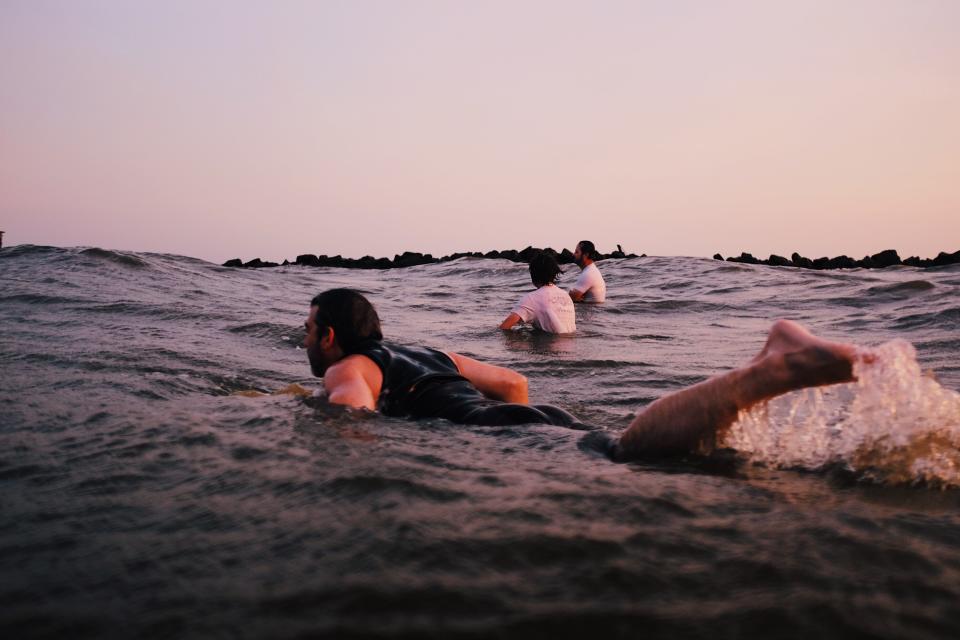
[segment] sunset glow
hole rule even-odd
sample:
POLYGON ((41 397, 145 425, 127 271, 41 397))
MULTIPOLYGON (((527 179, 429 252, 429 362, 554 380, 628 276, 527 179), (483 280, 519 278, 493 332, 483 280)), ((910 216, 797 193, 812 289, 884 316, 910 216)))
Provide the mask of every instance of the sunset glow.
POLYGON ((660 255, 785 254, 861 256, 888 248, 925 258, 960 247, 960 3, 946 1, 708 2, 162 2, 8 0, 0 5, 0 226, 7 244, 83 245, 184 254, 216 261, 237 257, 281 260, 302 253, 389 256, 407 250, 440 253, 535 246, 567 247, 586 236, 607 252, 620 242, 625 250, 660 255))

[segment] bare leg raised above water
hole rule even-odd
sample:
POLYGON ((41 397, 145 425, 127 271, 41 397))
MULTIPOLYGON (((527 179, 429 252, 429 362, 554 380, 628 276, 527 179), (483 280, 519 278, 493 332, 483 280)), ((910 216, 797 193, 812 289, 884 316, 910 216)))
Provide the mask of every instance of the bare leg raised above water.
POLYGON ((656 400, 637 416, 618 441, 617 457, 623 459, 690 452, 713 440, 716 435, 733 423, 739 412, 763 401, 788 392, 804 388, 853 381, 852 367, 857 352, 853 345, 826 341, 813 335, 798 323, 780 319, 773 325, 763 348, 751 362, 744 366, 656 400))

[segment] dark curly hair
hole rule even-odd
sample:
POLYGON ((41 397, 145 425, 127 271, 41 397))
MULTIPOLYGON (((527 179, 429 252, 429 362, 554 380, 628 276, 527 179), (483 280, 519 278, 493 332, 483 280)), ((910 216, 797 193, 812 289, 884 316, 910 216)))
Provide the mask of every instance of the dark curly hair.
POLYGON ((359 292, 348 288, 335 288, 323 292, 312 298, 311 305, 318 307, 315 319, 318 331, 327 327, 333 328, 335 338, 341 349, 348 354, 365 341, 372 340, 379 341, 383 339, 379 317, 373 305, 359 292))
POLYGON ((577 244, 583 254, 592 260, 596 259, 597 254, 594 243, 588 240, 582 240, 577 244))
POLYGON ((554 284, 563 272, 553 254, 546 252, 538 252, 531 260, 529 264, 529 269, 532 281, 535 286, 539 287, 550 284, 554 284))

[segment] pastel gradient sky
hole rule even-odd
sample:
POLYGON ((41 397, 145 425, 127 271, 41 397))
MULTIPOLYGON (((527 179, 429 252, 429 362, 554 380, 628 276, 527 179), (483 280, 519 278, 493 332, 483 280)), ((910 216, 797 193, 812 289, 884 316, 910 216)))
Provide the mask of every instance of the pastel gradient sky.
POLYGON ((580 238, 593 239, 604 252, 615 247, 657 255, 784 254, 861 256, 888 248, 923 257, 960 249, 960 2, 952 0, 530 1, 383 0, 245 2, 226 0, 1 0, 0 5, 0 224, 7 244, 30 243, 178 253, 218 261, 234 257, 280 260, 304 253, 389 256, 407 249, 435 253, 537 246, 571 247, 580 238))

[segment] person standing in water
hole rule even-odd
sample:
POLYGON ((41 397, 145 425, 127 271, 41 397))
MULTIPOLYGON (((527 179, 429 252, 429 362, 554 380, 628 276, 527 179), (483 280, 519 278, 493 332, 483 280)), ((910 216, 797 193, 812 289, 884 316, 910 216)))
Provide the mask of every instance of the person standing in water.
POLYGON ((562 271, 552 253, 540 252, 531 259, 529 269, 532 282, 537 288, 523 297, 512 311, 500 325, 500 329, 508 330, 520 323, 529 323, 536 328, 546 332, 558 334, 569 334, 576 331, 575 310, 569 296, 555 284, 562 271))
MULTIPOLYGON (((313 375, 322 377, 329 402, 355 408, 378 410, 387 415, 416 419, 437 417, 461 424, 506 425, 537 423, 576 427, 582 424, 572 414, 551 405, 529 405, 527 379, 514 370, 485 363, 459 354, 420 347, 405 347, 383 341, 379 318, 373 306, 364 296, 350 289, 330 289, 313 298, 305 324, 304 342, 313 375)), ((854 381, 853 364, 859 358, 870 361, 852 345, 827 341, 815 336, 795 322, 780 319, 774 323, 760 352, 749 363, 658 399, 641 411, 618 438, 609 443, 608 456, 617 461, 684 454, 708 449, 736 419, 740 412, 771 398, 798 389, 854 381)))
POLYGON ((587 301, 600 303, 605 301, 606 287, 605 282, 598 268, 595 264, 593 258, 596 254, 595 247, 591 241, 583 240, 578 243, 574 252, 574 260, 581 270, 580 276, 569 292, 570 298, 575 302, 587 301))

